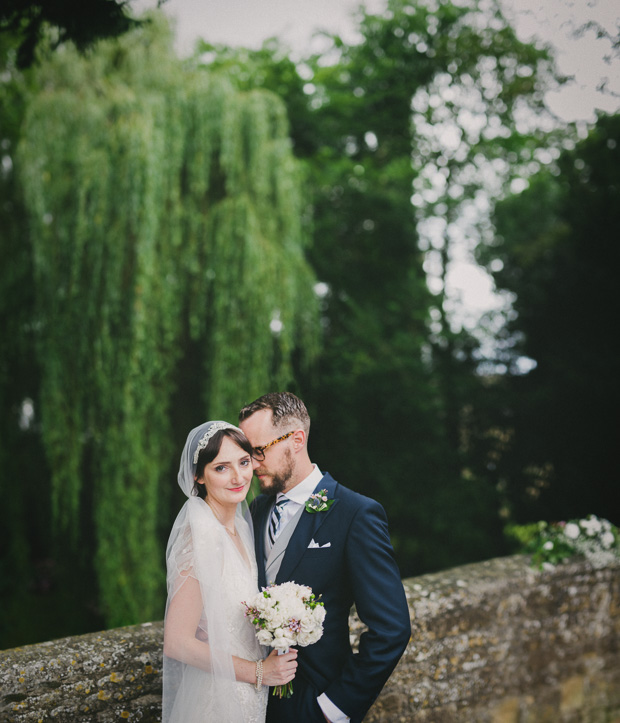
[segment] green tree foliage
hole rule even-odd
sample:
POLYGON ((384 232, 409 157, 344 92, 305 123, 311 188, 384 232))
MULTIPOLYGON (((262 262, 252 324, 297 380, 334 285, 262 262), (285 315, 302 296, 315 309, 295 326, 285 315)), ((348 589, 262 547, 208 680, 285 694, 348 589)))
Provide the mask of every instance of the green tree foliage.
MULTIPOLYGON (((369 325, 360 326, 357 338, 367 350, 375 374, 369 378, 350 376, 350 358, 339 349, 330 361, 350 382, 364 390, 354 417, 359 424, 349 441, 364 440, 363 448, 377 450, 382 457, 379 472, 370 466, 367 458, 358 458, 355 477, 369 493, 378 487, 389 504, 408 570, 432 569, 485 556, 498 548, 497 497, 487 479, 471 475, 467 447, 469 417, 480 393, 472 357, 477 344, 464 332, 456 333, 450 326, 445 280, 451 257, 451 245, 464 240, 463 230, 481 192, 493 181, 501 189, 511 161, 515 167, 531 158, 533 138, 517 130, 515 116, 519 104, 537 105, 541 100, 539 65, 547 60, 544 53, 519 42, 496 4, 410 3, 393 0, 383 15, 362 14, 360 27, 363 43, 342 48, 342 59, 336 66, 316 69, 318 115, 330 147, 349 156, 351 163, 340 183, 345 200, 360 196, 347 224, 342 223, 342 213, 335 214, 340 225, 321 236, 340 235, 338 247, 358 253, 364 264, 342 257, 341 278, 350 264, 366 270, 345 292, 366 310, 358 317, 374 318, 379 335, 369 325), (423 267, 441 281, 431 297, 426 290, 423 267), (361 194, 357 191, 355 178, 365 185, 361 194), (442 229, 431 237, 428 226, 442 229), (394 482, 406 476, 405 486, 394 482)), ((340 289, 331 258, 330 270, 319 267, 319 278, 329 278, 336 295, 340 289)), ((348 206, 325 196, 320 201, 333 210, 348 206)), ((346 331, 344 347, 360 348, 346 331)), ((343 395, 337 406, 347 405, 343 395)))
MULTIPOLYGON (((16 335, 3 346, 0 395, 13 409, 0 450, 9 475, 27 471, 26 480, 53 479, 36 497, 36 540, 50 535, 45 513, 53 504, 59 538, 66 547, 72 529, 84 552, 68 557, 85 574, 95 561, 99 598, 110 625, 160 616, 162 543, 178 505, 171 501, 175 459, 188 427, 208 417, 234 418, 240 405, 270 389, 291 387, 307 400, 313 417, 311 453, 324 470, 385 504, 401 571, 408 575, 503 553, 498 489, 504 490, 516 519, 524 519, 537 493, 535 519, 546 517, 564 488, 539 491, 562 466, 563 433, 549 430, 568 409, 559 381, 577 390, 568 360, 543 361, 552 349, 545 323, 561 324, 560 303, 549 305, 563 272, 571 282, 561 303, 578 297, 579 267, 591 262, 569 221, 571 203, 580 198, 585 227, 599 228, 578 178, 599 179, 595 156, 563 161, 563 177, 544 174, 532 181, 532 191, 502 205, 497 217, 503 235, 486 258, 502 289, 518 294, 517 318, 500 342, 538 360, 535 374, 498 379, 477 375, 478 340, 450 323, 453 306, 445 285, 455 245, 495 238, 485 215, 514 177, 527 176, 543 161, 540 102, 548 64, 546 53, 518 41, 495 2, 390 2, 380 16, 359 11, 360 42, 349 46, 333 36, 329 50, 296 65, 275 40, 258 51, 203 45, 192 69, 171 56, 168 36, 156 23, 82 57, 64 46, 37 72, 34 91, 25 95, 4 76, 0 101, 14 119, 2 134, 15 168, 1 177, 12 203, 1 210, 12 231, 0 243, 15 263, 1 277, 0 312, 16 335), (317 367, 302 367, 316 349, 316 302, 307 257, 320 283, 323 350, 317 367), (34 399, 35 424, 21 431, 16 422, 25 397, 34 399), (32 471, 10 458, 13 442, 33 453, 32 471), (26 233, 15 169, 22 180, 30 222, 26 233), (26 124, 20 123, 23 96, 28 98, 26 124), (573 238, 566 253, 558 238, 573 238), (553 398, 557 414, 543 413, 553 398)), ((24 520, 27 492, 12 499, 11 539, 34 539, 24 520)), ((573 501, 587 476, 583 463, 568 487, 573 501)), ((608 168, 591 199, 605 199, 608 168)), ((610 510, 567 508, 566 517, 610 510)), ((596 428, 583 403, 584 433, 596 428)), ((577 433, 569 441, 573 462, 579 455, 577 433)), ((605 204, 597 212, 602 220, 612 213, 605 204)))
POLYGON ((512 347, 510 372, 500 386, 502 404, 495 419, 496 428, 504 430, 505 443, 496 471, 515 519, 522 522, 538 519, 558 520, 595 514, 617 521, 615 455, 620 394, 617 354, 611 341, 616 321, 616 271, 619 261, 620 208, 617 202, 620 190, 620 116, 601 116, 587 137, 563 153, 555 169, 536 174, 525 191, 502 202, 497 208, 497 236, 494 245, 481 249, 480 258, 492 267, 497 285, 516 294, 514 317, 503 332, 512 347), (521 355, 536 361, 535 369, 520 375, 518 361, 521 355))
POLYGON ((85 59, 66 45, 42 65, 37 78, 39 90, 29 99, 18 160, 32 236, 38 359, 41 370, 40 424, 51 475, 52 510, 62 540, 74 544, 92 539, 96 553, 86 544, 80 564, 96 566, 100 605, 110 626, 162 616, 163 551, 158 534, 158 519, 167 530, 176 510, 165 509, 174 480, 171 464, 192 422, 210 418, 235 418, 238 407, 271 386, 284 386, 291 378, 291 356, 298 347, 308 359, 316 346, 316 298, 312 290, 313 277, 305 261, 299 168, 291 153, 285 108, 277 98, 264 91, 238 92, 223 75, 187 71, 171 54, 169 31, 157 21, 116 41, 102 43, 85 59), (269 327, 275 317, 279 323, 274 334, 269 327))
POLYGON ((34 288, 32 272, 32 250, 25 222, 25 213, 17 182, 14 162, 15 150, 19 140, 27 79, 16 67, 16 40, 5 34, 0 36, 0 233, 0 289, 0 410, 0 498, 2 502, 0 525, 0 596, 6 604, 0 625, 0 640, 4 628, 10 625, 18 628, 16 611, 22 603, 21 594, 31 586, 30 561, 36 550, 42 550, 51 528, 46 522, 44 511, 49 500, 44 480, 47 472, 39 437, 28 427, 23 412, 38 402, 38 370, 34 340, 36 321, 34 313, 34 288), (39 482, 37 487, 26 482, 39 482))
POLYGON ((18 67, 23 69, 32 66, 37 48, 46 36, 46 30, 53 28, 57 36, 57 44, 72 40, 81 51, 91 46, 96 40, 118 36, 140 23, 128 15, 126 11, 128 3, 124 0, 90 0, 86 3, 78 0, 4 0, 0 12, 0 33, 9 33, 14 37, 19 37, 16 60, 18 67))
POLYGON ((477 404, 486 393, 475 374, 477 342, 469 334, 451 328, 444 280, 451 258, 451 245, 471 231, 490 199, 480 197, 485 187, 494 195, 531 160, 536 144, 534 129, 516 127, 517 110, 525 105, 539 108, 547 54, 519 41, 495 3, 415 3, 392 0, 382 14, 359 13, 360 42, 349 45, 332 36, 330 49, 295 66, 274 41, 256 52, 204 45, 210 67, 227 67, 242 87, 268 87, 287 101, 296 155, 305 159, 313 203, 314 240, 309 257, 327 292, 323 302, 324 348, 317 371, 302 383, 315 420, 311 442, 317 460, 339 478, 385 503, 402 572, 407 575, 488 556, 502 550, 497 493, 488 477, 473 472, 470 425, 478 422, 477 404), (443 284, 429 292, 426 271, 431 271, 443 284), (441 231, 431 237, 429 226, 441 231))

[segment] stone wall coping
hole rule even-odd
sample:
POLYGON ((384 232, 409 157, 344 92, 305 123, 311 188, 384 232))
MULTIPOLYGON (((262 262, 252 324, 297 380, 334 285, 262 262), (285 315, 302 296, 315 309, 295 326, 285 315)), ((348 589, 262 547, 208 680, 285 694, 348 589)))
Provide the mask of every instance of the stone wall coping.
MULTIPOLYGON (((412 639, 400 662, 366 719, 368 723, 418 720, 439 723, 478 721, 509 723, 545 721, 612 721, 610 710, 620 719, 620 559, 598 566, 580 559, 546 570, 533 569, 524 555, 490 560, 403 580, 412 618, 412 639), (601 716, 580 717, 569 707, 579 705, 600 706, 601 716), (506 718, 487 711, 504 709, 512 711, 506 718), (538 718, 536 712, 541 707, 547 717, 538 718)), ((71 637, 0 651, 0 721, 19 723, 54 720, 59 722, 158 721, 161 717, 162 620, 71 637)), ((355 650, 364 627, 353 611, 350 620, 351 640, 355 650)))

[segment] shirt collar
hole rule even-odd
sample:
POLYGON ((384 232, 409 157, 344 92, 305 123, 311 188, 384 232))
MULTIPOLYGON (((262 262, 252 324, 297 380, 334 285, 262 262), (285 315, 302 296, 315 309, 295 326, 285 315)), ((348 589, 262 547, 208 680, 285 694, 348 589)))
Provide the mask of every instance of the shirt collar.
POLYGON ((313 466, 313 471, 301 482, 285 494, 283 493, 278 493, 277 498, 278 502, 283 496, 300 505, 305 503, 313 492, 323 477, 323 474, 315 463, 313 466))

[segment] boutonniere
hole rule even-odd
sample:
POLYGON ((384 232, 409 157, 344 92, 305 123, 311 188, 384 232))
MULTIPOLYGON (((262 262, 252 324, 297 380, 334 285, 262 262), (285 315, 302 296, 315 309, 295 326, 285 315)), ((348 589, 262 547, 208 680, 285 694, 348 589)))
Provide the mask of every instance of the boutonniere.
POLYGON ((318 492, 311 495, 309 499, 305 503, 305 510, 312 514, 329 510, 335 499, 328 499, 326 489, 323 489, 318 492))

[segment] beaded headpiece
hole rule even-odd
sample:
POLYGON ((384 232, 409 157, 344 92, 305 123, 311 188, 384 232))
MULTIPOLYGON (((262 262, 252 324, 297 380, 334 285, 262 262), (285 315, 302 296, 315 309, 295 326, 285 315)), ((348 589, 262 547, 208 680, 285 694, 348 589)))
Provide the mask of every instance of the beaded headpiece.
POLYGON ((198 461, 199 454, 203 449, 207 447, 209 440, 213 437, 216 432, 229 428, 240 430, 230 423, 222 421, 218 421, 213 423, 199 441, 193 456, 193 464, 196 465, 198 461))

